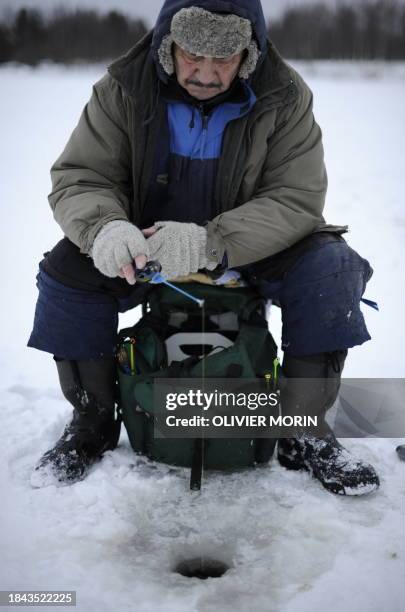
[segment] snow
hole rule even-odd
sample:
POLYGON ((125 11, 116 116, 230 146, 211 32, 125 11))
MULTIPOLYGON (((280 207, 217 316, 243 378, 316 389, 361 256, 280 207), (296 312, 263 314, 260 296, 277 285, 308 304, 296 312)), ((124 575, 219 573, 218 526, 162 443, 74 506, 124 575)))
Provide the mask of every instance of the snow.
MULTIPOLYGON (((123 432, 118 450, 107 453, 101 463, 93 467, 87 479, 70 487, 30 488, 29 479, 36 460, 59 436, 71 413, 58 388, 54 366, 49 356, 25 347, 31 327, 36 298, 35 277, 38 260, 62 235, 53 220, 45 197, 50 190, 49 168, 59 154, 90 93, 92 83, 104 74, 101 66, 66 68, 46 65, 36 69, 8 65, 0 70, 1 168, 0 200, 2 209, 0 250, 2 274, 0 380, 0 482, 3 493, 0 508, 0 589, 76 590, 79 611, 193 612, 198 611, 302 612, 325 609, 335 612, 399 611, 403 609, 405 560, 405 464, 399 462, 394 449, 401 439, 344 440, 345 447, 378 468, 382 488, 370 496, 351 498, 330 495, 306 473, 285 471, 275 460, 268 466, 229 475, 211 474, 204 481, 201 494, 188 492, 188 471, 155 464, 134 455, 123 432), (202 556, 226 562, 231 568, 221 579, 202 581, 182 577, 171 570, 183 559, 202 556)), ((380 312, 363 307, 373 341, 350 352, 345 373, 348 377, 403 377, 403 298, 405 220, 403 202, 405 124, 403 118, 405 64, 296 63, 314 92, 316 117, 323 130, 330 185, 326 217, 331 223, 350 224, 349 244, 371 262, 375 272, 365 295, 379 302, 380 312)), ((279 312, 271 309, 271 326, 277 340, 280 334, 279 312)), ((135 321, 138 312, 122 316, 122 325, 135 321)))

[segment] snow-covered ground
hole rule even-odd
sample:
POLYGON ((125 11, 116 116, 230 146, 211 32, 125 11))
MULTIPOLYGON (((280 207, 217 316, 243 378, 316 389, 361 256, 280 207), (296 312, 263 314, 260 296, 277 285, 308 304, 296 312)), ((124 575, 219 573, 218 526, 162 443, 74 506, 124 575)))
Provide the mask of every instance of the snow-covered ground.
MULTIPOLYGON (((28 484, 34 462, 60 434, 71 410, 61 397, 51 357, 26 348, 36 300, 35 275, 39 259, 61 236, 45 199, 50 190, 49 167, 60 152, 90 94, 91 84, 104 73, 102 67, 61 68, 47 65, 36 70, 13 66, 0 69, 1 258, 2 298, 0 302, 1 341, 0 364, 0 481, 2 492, 0 507, 0 590, 76 590, 79 611, 195 612, 227 611, 288 612, 328 610, 332 612, 400 612, 405 600, 405 464, 398 462, 394 449, 399 440, 346 440, 345 445, 377 466, 383 482, 380 491, 366 498, 339 498, 327 493, 306 474, 287 472, 274 461, 268 467, 232 475, 209 475, 200 494, 189 494, 187 471, 151 464, 133 455, 124 432, 118 448, 93 469, 86 480, 71 487, 34 490, 28 484), (171 570, 180 559, 202 554, 226 561, 232 568, 222 579, 202 582, 181 577, 171 570)), ((403 305, 405 222, 403 195, 405 125, 403 112, 405 97, 405 64, 334 64, 296 63, 314 92, 316 117, 323 129, 330 184, 326 216, 330 222, 350 224, 349 244, 371 262, 375 272, 365 296, 380 302, 380 313, 364 308, 373 341, 351 351, 345 374, 351 377, 405 377, 403 305)), ((279 312, 272 311, 271 327, 277 339, 280 327, 279 312)), ((133 322, 139 313, 130 313, 121 323, 133 322)))

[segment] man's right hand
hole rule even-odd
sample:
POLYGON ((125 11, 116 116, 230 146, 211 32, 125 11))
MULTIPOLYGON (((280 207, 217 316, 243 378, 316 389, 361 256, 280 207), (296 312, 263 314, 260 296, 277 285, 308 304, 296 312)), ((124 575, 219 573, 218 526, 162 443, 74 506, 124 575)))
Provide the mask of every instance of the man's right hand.
POLYGON ((134 262, 137 269, 143 269, 148 261, 149 255, 149 248, 145 238, 140 230, 132 224, 126 221, 117 220, 107 223, 97 235, 94 241, 91 252, 95 267, 106 276, 113 278, 119 276, 126 279, 131 286, 135 284, 135 275, 134 262))

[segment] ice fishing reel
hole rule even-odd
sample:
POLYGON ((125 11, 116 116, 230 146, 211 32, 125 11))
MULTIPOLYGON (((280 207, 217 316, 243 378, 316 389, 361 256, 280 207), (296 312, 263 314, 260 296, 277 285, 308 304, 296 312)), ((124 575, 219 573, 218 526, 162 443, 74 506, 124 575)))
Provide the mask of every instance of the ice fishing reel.
POLYGON ((189 293, 167 281, 165 277, 161 274, 162 266, 157 260, 148 262, 144 268, 140 270, 135 270, 135 278, 137 282, 144 283, 150 283, 154 285, 163 284, 169 287, 191 300, 195 302, 202 308, 204 305, 204 300, 196 298, 189 293))
POLYGON ((137 282, 146 283, 151 282, 155 275, 161 272, 162 267, 159 261, 149 261, 143 269, 137 270, 135 272, 135 277, 137 282))

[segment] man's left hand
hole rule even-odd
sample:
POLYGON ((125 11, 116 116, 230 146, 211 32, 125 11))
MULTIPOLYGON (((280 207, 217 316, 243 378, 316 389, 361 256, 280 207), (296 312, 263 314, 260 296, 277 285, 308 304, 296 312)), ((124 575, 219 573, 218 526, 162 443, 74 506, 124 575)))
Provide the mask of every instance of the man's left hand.
POLYGON ((186 276, 199 270, 205 268, 213 269, 216 265, 208 262, 206 255, 207 232, 204 227, 199 226, 193 223, 182 223, 170 221, 159 221, 151 228, 143 230, 144 236, 148 238, 147 243, 149 247, 150 255, 151 260, 158 260, 162 267, 162 275, 169 279, 174 279, 178 277, 186 276))

